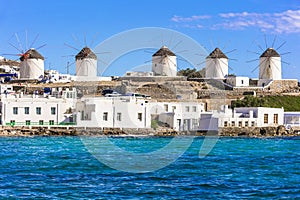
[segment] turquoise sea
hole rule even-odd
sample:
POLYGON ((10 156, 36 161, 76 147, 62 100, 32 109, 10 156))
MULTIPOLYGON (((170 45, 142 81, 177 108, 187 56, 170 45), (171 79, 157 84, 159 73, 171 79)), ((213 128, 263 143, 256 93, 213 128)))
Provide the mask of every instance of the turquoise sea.
MULTIPOLYGON (((204 138, 196 138, 188 150, 178 159, 167 167, 148 173, 131 173, 114 170, 101 163, 88 152, 79 137, 58 137, 8 138, 2 137, 0 141, 0 199, 27 199, 37 198, 44 199, 48 198, 53 199, 285 199, 300 199, 300 138, 280 138, 266 139, 244 138, 220 138, 211 152, 205 158, 199 158, 198 153, 204 138)), ((115 144, 128 150, 145 152, 154 150, 161 147, 169 142, 170 138, 150 138, 117 138, 111 139, 115 144)), ((108 149, 106 157, 111 153, 108 149)))

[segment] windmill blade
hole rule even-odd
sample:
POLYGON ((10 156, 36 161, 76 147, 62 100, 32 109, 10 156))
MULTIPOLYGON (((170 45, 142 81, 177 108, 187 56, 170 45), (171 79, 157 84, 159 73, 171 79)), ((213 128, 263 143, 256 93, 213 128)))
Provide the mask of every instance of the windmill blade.
POLYGON ((226 49, 227 47, 227 45, 228 47, 230 43, 231 45, 231 40, 230 40, 226 43, 228 44, 225 44, 222 48, 222 49, 226 49))
POLYGON ((188 50, 184 50, 180 51, 174 53, 176 54, 186 52, 188 52, 188 50))
POLYGON ((271 48, 272 47, 273 48, 275 44, 276 38, 277 36, 275 34, 272 44, 271 48))
POLYGON ((231 58, 227 58, 231 61, 238 61, 238 59, 231 58))
POLYGON ((80 51, 80 50, 68 44, 64 43, 64 45, 70 48, 74 49, 78 51, 80 51))
POLYGON ((144 62, 145 63, 153 62, 154 61, 161 60, 161 57, 157 57, 159 58, 152 59, 144 62))
POLYGON ((263 62, 258 64, 251 72, 254 73, 252 72, 256 71, 257 68, 261 66, 259 65, 263 65, 266 61, 268 59, 264 59, 263 62))
POLYGON ((24 53, 24 50, 21 43, 19 39, 19 37, 17 33, 15 33, 15 36, 18 43, 19 47, 22 51, 20 52, 24 53))
POLYGON ((145 54, 146 53, 154 54, 155 52, 156 51, 144 50, 145 54))
POLYGON ((28 48, 28 33, 26 29, 25 31, 26 38, 26 42, 25 47, 27 51, 28 48))
POLYGON ((256 40, 254 40, 254 43, 263 51, 265 50, 258 44, 256 40))
POLYGON ((232 70, 233 71, 234 71, 233 68, 232 68, 226 63, 221 59, 220 60, 223 64, 228 66, 228 68, 232 70))
POLYGON ((204 57, 207 57, 207 55, 198 53, 194 54, 197 55, 204 57))
POLYGON ((20 54, 1 54, 1 56, 7 56, 5 55, 14 56, 20 56, 20 54))
POLYGON ((77 55, 63 55, 65 56, 60 56, 63 57, 75 57, 77 55))
POLYGON ((112 52, 110 52, 95 52, 95 54, 108 54, 112 52))
POLYGON ((76 45, 82 46, 82 45, 78 39, 73 33, 72 36, 73 40, 78 44, 76 45))
POLYGON ((23 53, 22 50, 13 45, 14 44, 9 43, 9 45, 10 45, 20 52, 21 53, 23 53))
POLYGON ((275 50, 278 50, 283 46, 285 45, 286 41, 285 41, 275 50))
POLYGON ((284 55, 292 53, 290 52, 284 52, 286 53, 282 53, 279 55, 284 55))
POLYGON ((182 41, 181 39, 179 42, 175 44, 175 46, 171 49, 175 50, 177 47, 182 41))
POLYGON ((206 60, 203 61, 196 65, 200 65, 199 66, 206 62, 206 60))
POLYGON ((237 50, 238 49, 234 49, 232 50, 224 53, 227 54, 232 53, 233 52, 237 50))
POLYGON ((96 33, 92 38, 92 40, 90 44, 91 48, 93 46, 96 39, 99 34, 100 33, 96 33))
POLYGON ((245 62, 248 63, 253 62, 259 60, 259 58, 255 59, 247 61, 245 62))
POLYGON ((48 44, 45 44, 40 46, 36 48, 35 49, 37 50, 42 48, 48 44))
POLYGON ((264 33, 264 38, 266 49, 268 48, 266 36, 264 33))
POLYGON ((38 33, 29 47, 29 49, 31 49, 38 38, 39 37, 39 33, 38 33))
POLYGON ((247 52, 253 53, 259 55, 260 55, 260 53, 252 51, 247 50, 247 52))
POLYGON ((271 59, 269 59, 272 64, 280 71, 282 70, 279 68, 279 66, 277 66, 277 64, 271 59))
POLYGON ((85 48, 87 46, 86 37, 86 33, 84 33, 84 42, 85 48))
POLYGON ((282 63, 286 63, 284 64, 290 65, 290 63, 286 62, 281 60, 282 63))
POLYGON ((170 46, 173 39, 173 34, 172 32, 169 43, 168 42, 168 46, 170 46))

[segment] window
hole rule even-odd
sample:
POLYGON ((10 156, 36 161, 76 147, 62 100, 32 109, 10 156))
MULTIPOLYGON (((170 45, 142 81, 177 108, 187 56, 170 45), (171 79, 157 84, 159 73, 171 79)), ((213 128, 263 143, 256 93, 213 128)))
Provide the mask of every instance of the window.
POLYGON ((49 125, 54 125, 54 120, 49 120, 49 125))
POLYGON ((103 115, 103 121, 108 121, 108 112, 104 112, 103 115))
POLYGON ((138 120, 141 121, 142 121, 142 113, 138 113, 138 120))
POLYGON ((186 106, 185 109, 186 112, 189 112, 190 109, 189 106, 186 106))
POLYGON ((15 125, 15 120, 10 120, 10 125, 13 126, 15 125))
POLYGON ((243 85, 244 84, 244 80, 241 80, 241 84, 243 85))
POLYGON ((121 121, 121 113, 117 113, 117 121, 121 121))
POLYGON ((264 114, 264 123, 267 124, 268 122, 268 114, 264 114))
POLYGON ((13 114, 17 115, 18 113, 18 107, 13 107, 13 114))
POLYGON ((51 107, 51 115, 55 115, 56 113, 56 107, 51 107))
POLYGON ((247 121, 245 121, 245 126, 248 127, 249 126, 249 122, 247 121))
POLYGON ((164 109, 167 113, 168 111, 168 104, 164 104, 164 109))
POLYGON ((226 121, 224 121, 224 127, 227 127, 228 126, 228 122, 226 121))
POLYGON ((239 127, 242 127, 242 121, 239 121, 238 124, 239 127))
POLYGON ((30 120, 26 120, 25 123, 26 125, 30 125, 30 120))
POLYGON ((37 115, 41 115, 41 107, 36 107, 36 113, 37 115))
POLYGON ((235 121, 232 121, 231 124, 234 128, 235 125, 235 121))
POLYGON ((278 124, 278 114, 274 114, 274 124, 278 124))
POLYGON ((251 123, 252 128, 253 127, 255 126, 255 122, 253 120, 251 123))
POLYGON ((29 114, 29 107, 25 107, 24 109, 24 113, 27 114, 29 114))
POLYGON ((39 120, 39 125, 43 125, 44 123, 44 121, 43 120, 39 120))
POLYGON ((197 111, 197 107, 195 106, 193 106, 192 109, 193 112, 196 112, 197 111))
POLYGON ((172 106, 172 112, 175 112, 176 108, 176 106, 172 106))

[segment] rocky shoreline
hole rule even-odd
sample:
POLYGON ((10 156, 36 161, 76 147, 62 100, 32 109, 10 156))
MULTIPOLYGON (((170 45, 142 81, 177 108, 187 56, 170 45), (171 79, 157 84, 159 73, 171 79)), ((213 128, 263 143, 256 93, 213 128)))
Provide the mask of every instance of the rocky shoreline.
POLYGON ((300 130, 296 129, 291 129, 287 130, 284 126, 279 126, 277 127, 228 127, 220 128, 218 132, 209 133, 205 132, 179 132, 172 129, 166 128, 160 128, 156 130, 150 129, 119 129, 107 128, 103 129, 97 128, 76 128, 72 127, 66 128, 57 128, 37 127, 33 128, 23 127, 0 127, 0 137, 22 137, 45 136, 115 136, 126 137, 153 136, 157 137, 180 136, 202 136, 211 135, 223 137, 253 137, 257 138, 264 137, 291 137, 300 136, 300 130))

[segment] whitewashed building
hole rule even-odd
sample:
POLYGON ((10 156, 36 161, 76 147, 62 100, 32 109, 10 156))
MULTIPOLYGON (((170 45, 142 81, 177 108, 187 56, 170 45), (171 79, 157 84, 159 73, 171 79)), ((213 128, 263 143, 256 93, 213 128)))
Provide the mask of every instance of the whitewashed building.
POLYGON ((175 130, 180 131, 185 131, 198 130, 199 126, 199 122, 200 114, 204 111, 205 107, 204 103, 192 102, 151 102, 151 108, 150 112, 152 116, 156 116, 158 117, 158 121, 161 122, 165 123, 175 130))
POLYGON ((23 54, 20 58, 21 61, 20 66, 20 79, 27 80, 33 80, 42 79, 44 76, 44 57, 36 50, 35 49, 31 48, 23 54))
POLYGON ((280 80, 282 79, 281 70, 281 58, 279 54, 273 48, 269 48, 264 52, 263 52, 259 59, 260 60, 259 69, 259 79, 258 86, 262 86, 263 87, 267 85, 270 81, 271 80, 280 80))
POLYGON ((249 77, 235 76, 228 76, 226 79, 226 83, 234 87, 249 87, 249 77))
POLYGON ((147 100, 142 99, 129 96, 123 96, 119 97, 84 97, 79 100, 76 107, 77 117, 77 127, 88 127, 111 128, 151 128, 151 117, 149 104, 147 100))
POLYGON ((201 114, 200 121, 200 130, 216 130, 221 127, 261 127, 278 126, 284 124, 284 108, 278 108, 256 107, 246 107, 231 109, 226 105, 222 107, 221 111, 213 111, 209 113, 205 113, 201 114))
POLYGON ((10 95, 1 94, 0 109, 0 124, 3 126, 50 126, 71 125, 75 125, 75 121, 74 117, 72 113, 75 107, 76 103, 76 90, 68 91, 70 90, 66 90, 58 93, 54 96, 48 95, 50 96, 36 95, 26 95, 18 94, 10 95))
POLYGON ((205 75, 206 78, 220 79, 224 79, 228 74, 228 58, 219 48, 215 48, 206 58, 205 75))
POLYGON ((157 52, 152 55, 152 72, 153 72, 155 76, 166 76, 173 77, 177 76, 177 64, 176 55, 170 50, 166 46, 162 46, 157 52))
POLYGON ((300 127, 300 112, 284 112, 284 123, 285 127, 289 128, 294 127, 300 127))
POLYGON ((89 48, 88 47, 84 47, 75 57, 76 61, 76 74, 78 81, 88 81, 97 80, 97 57, 95 53, 89 48))

